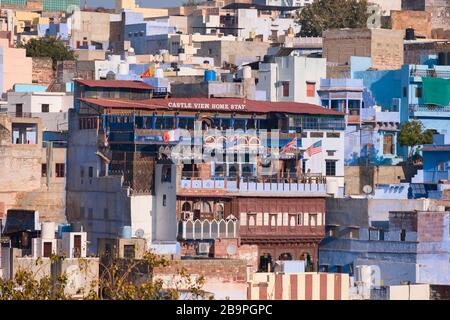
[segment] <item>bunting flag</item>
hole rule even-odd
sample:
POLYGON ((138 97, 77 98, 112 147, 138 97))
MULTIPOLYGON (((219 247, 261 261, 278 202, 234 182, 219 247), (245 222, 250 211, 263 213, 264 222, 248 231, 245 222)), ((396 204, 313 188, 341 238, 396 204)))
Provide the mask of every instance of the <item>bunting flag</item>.
POLYGON ((297 147, 297 137, 294 138, 294 139, 285 146, 283 147, 283 151, 288 151, 295 150, 297 147))
POLYGON ((310 157, 316 154, 318 154, 322 152, 322 140, 320 140, 309 147, 306 151, 310 157))
POLYGON ((153 77, 153 66, 151 66, 143 73, 142 73, 140 77, 143 78, 149 78, 153 77))

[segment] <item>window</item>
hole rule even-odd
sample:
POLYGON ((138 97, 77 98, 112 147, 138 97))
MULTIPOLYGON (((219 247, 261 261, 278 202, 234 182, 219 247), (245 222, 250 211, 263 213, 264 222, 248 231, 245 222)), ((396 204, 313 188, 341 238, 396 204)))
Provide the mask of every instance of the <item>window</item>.
POLYGON ((334 150, 328 150, 327 153, 328 156, 335 156, 336 151, 334 150))
POLYGON ((336 176, 336 161, 332 160, 326 160, 326 176, 336 176))
POLYGON ((65 164, 57 163, 56 166, 56 177, 59 178, 64 178, 65 176, 65 164))
POLYGON ((282 93, 283 97, 288 97, 290 96, 289 87, 289 81, 282 81, 281 85, 282 87, 282 93))
POLYGON ((404 242, 406 239, 406 230, 404 229, 402 229, 400 235, 400 241, 404 242))
POLYGON ((88 219, 91 220, 94 218, 93 215, 93 208, 89 208, 88 211, 88 219))
POLYGON ((16 117, 22 117, 23 111, 23 104, 16 104, 16 117))
POLYGON ((407 97, 408 93, 408 88, 407 87, 403 87, 403 97, 407 97))
POLYGON ((311 138, 322 138, 324 135, 324 133, 322 132, 311 132, 310 135, 311 138))
POLYGON ((48 113, 49 111, 49 104, 42 104, 41 107, 41 112, 44 113, 48 113))
POLYGON ((169 165, 165 166, 163 166, 161 180, 162 183, 170 183, 171 181, 171 166, 169 165))
POLYGON ((394 154, 394 136, 391 134, 385 134, 383 138, 383 153, 386 154, 394 154))
POLYGON ((439 161, 437 165, 437 171, 443 172, 441 171, 446 171, 445 168, 445 162, 443 161, 439 161))
POLYGON ((85 208, 84 207, 80 207, 80 215, 79 215, 81 219, 84 219, 85 215, 85 208))
POLYGON ((309 217, 309 225, 313 227, 317 226, 317 214, 310 214, 309 217))
POLYGON ((104 219, 108 219, 109 217, 109 213, 108 208, 105 208, 104 211, 104 219))
POLYGON ((82 166, 80 166, 80 177, 83 178, 84 178, 84 173, 85 175, 84 168, 83 166, 82 166))
POLYGON ((167 205, 167 195, 163 195, 163 202, 162 204, 165 208, 167 205))
POLYGON ((422 98, 422 88, 418 87, 416 87, 415 90, 415 97, 418 98, 422 98))
POLYGON ((42 164, 41 167, 41 177, 47 177, 47 164, 42 164))
POLYGON ((89 178, 93 178, 93 167, 89 167, 89 173, 88 171, 89 177, 89 178))
POLYGON ((303 216, 300 212, 297 216, 297 224, 298 226, 302 226, 303 224, 303 216))
POLYGON ((124 245, 124 258, 129 259, 134 259, 135 257, 135 245, 124 245))
POLYGON ((327 134, 327 138, 340 138, 340 133, 330 132, 328 133, 327 134))
POLYGON ((306 174, 306 172, 307 160, 304 160, 303 158, 302 163, 302 174, 306 174))
POLYGON ((315 97, 315 91, 316 91, 315 87, 315 83, 311 82, 307 82, 306 84, 307 92, 307 97, 315 97))

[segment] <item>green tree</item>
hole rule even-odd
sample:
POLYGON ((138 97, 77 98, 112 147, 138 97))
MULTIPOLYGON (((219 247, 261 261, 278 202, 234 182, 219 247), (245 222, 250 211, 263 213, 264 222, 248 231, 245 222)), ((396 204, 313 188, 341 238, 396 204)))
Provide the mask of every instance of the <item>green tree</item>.
POLYGON ((316 0, 313 3, 306 5, 300 13, 297 23, 301 26, 300 36, 317 37, 322 36, 322 32, 329 29, 348 28, 365 28, 369 17, 367 0, 316 0))
POLYGON ((431 144, 433 140, 433 134, 436 132, 433 130, 424 130, 423 124, 419 121, 415 120, 411 120, 404 123, 401 127, 400 131, 398 135, 398 141, 401 146, 405 146, 409 147, 409 153, 408 158, 411 158, 413 155, 414 147, 425 144, 431 144))
POLYGON ((73 51, 69 49, 63 41, 59 39, 54 37, 47 36, 42 38, 34 39, 30 39, 26 44, 19 46, 25 49, 28 57, 48 57, 52 59, 53 65, 54 70, 58 61, 75 60, 75 55, 73 51))
MULTIPOLYGON (((101 258, 99 278, 90 283, 89 293, 82 290, 76 292, 87 300, 174 300, 179 299, 182 292, 186 293, 190 299, 198 299, 205 298, 206 294, 202 288, 204 284, 204 277, 194 278, 183 269, 176 271, 170 285, 164 285, 162 280, 154 277, 153 272, 155 268, 164 268, 169 266, 169 261, 159 255, 148 253, 141 259, 122 259, 107 257, 101 258)), ((35 263, 29 268, 18 270, 12 280, 0 280, 0 300, 69 300, 73 298, 65 293, 68 286, 68 277, 65 273, 52 278, 51 275, 37 276, 42 273, 43 259, 37 259, 35 263)), ((80 259, 80 270, 87 270, 87 260, 80 259)), ((64 257, 54 256, 50 259, 53 266, 58 260, 64 260, 64 257)))

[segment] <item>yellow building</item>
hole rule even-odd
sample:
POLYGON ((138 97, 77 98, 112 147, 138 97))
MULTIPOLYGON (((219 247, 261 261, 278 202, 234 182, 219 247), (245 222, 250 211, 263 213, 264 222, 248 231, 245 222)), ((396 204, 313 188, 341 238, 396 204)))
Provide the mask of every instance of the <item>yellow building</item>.
POLYGON ((142 8, 137 4, 136 4, 135 0, 116 0, 116 4, 115 7, 116 13, 120 13, 123 9, 130 10, 143 14, 144 18, 164 17, 170 15, 168 14, 169 10, 168 9, 160 8, 142 8))

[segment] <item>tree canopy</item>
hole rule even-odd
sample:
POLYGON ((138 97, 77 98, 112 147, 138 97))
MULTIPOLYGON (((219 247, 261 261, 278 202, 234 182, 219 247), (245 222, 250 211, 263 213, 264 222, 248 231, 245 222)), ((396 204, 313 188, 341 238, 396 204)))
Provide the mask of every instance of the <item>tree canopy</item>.
POLYGON ((22 48, 26 49, 26 55, 29 57, 47 57, 51 58, 53 63, 53 67, 55 68, 58 61, 75 60, 75 56, 73 51, 69 49, 63 41, 59 39, 54 37, 47 36, 37 39, 30 39, 26 44, 21 46, 22 48))
POLYGON ((400 131, 398 135, 398 141, 401 146, 406 146, 410 147, 409 156, 410 157, 412 156, 413 148, 420 145, 426 144, 430 144, 433 142, 433 138, 434 130, 424 130, 423 124, 419 121, 415 120, 411 120, 404 123, 401 127, 400 131))
POLYGON ((300 36, 316 37, 320 37, 323 31, 330 29, 347 28, 365 28, 369 17, 367 0, 317 0, 312 3, 305 6, 299 15, 298 24, 301 25, 300 36))

